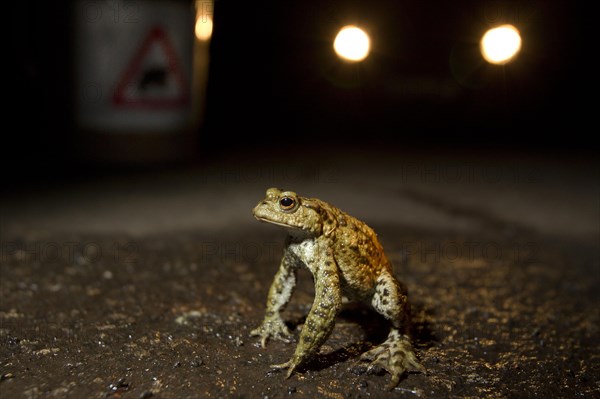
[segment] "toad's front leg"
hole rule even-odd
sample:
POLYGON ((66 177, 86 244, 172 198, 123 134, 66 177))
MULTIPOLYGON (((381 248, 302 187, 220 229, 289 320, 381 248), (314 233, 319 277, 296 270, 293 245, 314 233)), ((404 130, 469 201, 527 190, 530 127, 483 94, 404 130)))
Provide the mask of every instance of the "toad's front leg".
POLYGON ((272 338, 286 342, 290 342, 292 335, 281 317, 281 313, 289 301, 293 293, 296 283, 296 261, 291 253, 286 252, 283 257, 278 271, 274 278, 269 291, 267 301, 265 316, 261 325, 250 333, 251 336, 259 336, 261 340, 261 346, 264 348, 268 339, 272 338))
POLYGON ((297 367, 310 358, 316 353, 331 333, 335 324, 335 320, 336 316, 340 310, 342 302, 342 298, 340 286, 340 278, 338 274, 337 267, 332 254, 325 259, 314 273, 315 287, 315 298, 311 309, 300 335, 299 342, 293 356, 288 362, 278 365, 271 366, 274 368, 284 368, 288 369, 287 378, 289 378, 297 367))

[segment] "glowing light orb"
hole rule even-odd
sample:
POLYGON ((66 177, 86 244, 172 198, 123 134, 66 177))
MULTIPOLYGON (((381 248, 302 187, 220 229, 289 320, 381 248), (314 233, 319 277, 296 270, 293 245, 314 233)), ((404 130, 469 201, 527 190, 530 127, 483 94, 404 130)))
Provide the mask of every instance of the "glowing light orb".
POLYGON ((513 25, 504 25, 488 30, 483 36, 480 42, 480 49, 483 57, 488 63, 500 65, 508 63, 517 55, 521 48, 522 41, 518 30, 513 25))
POLYGON ((197 18, 195 26, 195 34, 197 39, 201 41, 207 41, 211 38, 213 27, 213 22, 211 17, 206 15, 202 15, 197 18))
POLYGON ((368 56, 370 49, 370 40, 365 31, 355 26, 350 25, 342 28, 335 38, 333 46, 336 53, 342 59, 352 62, 358 62, 363 60, 368 56))

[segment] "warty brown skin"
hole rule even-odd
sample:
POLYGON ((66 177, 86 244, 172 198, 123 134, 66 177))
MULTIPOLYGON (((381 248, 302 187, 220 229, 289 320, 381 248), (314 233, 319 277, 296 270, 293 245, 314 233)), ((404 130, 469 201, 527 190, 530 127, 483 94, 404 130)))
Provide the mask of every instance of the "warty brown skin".
POLYGON ((285 227, 288 231, 283 257, 268 294, 265 317, 261 325, 250 333, 260 337, 263 348, 269 338, 290 342, 291 334, 280 315, 291 298, 296 282, 296 273, 299 267, 306 267, 313 274, 315 286, 315 300, 304 325, 294 354, 288 362, 271 367, 288 369, 288 378, 296 368, 315 355, 331 333, 342 304, 342 297, 365 302, 391 322, 392 328, 386 341, 362 355, 360 359, 370 361, 372 366, 382 367, 392 375, 388 389, 394 388, 406 371, 424 371, 416 357, 410 340, 406 334, 409 321, 410 309, 406 290, 393 275, 392 267, 374 231, 364 223, 320 199, 300 197, 294 192, 271 188, 266 191, 265 199, 260 201, 252 211, 257 220, 285 227))

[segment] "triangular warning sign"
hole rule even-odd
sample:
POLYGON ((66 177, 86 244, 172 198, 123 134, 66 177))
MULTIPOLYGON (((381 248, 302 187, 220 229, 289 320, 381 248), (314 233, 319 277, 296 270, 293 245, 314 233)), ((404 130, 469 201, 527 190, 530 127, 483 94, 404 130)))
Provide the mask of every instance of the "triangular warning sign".
POLYGON ((154 27, 150 31, 129 63, 117 85, 113 98, 113 104, 123 107, 150 108, 176 108, 187 104, 189 99, 189 91, 182 67, 173 46, 166 33, 161 27, 154 27))

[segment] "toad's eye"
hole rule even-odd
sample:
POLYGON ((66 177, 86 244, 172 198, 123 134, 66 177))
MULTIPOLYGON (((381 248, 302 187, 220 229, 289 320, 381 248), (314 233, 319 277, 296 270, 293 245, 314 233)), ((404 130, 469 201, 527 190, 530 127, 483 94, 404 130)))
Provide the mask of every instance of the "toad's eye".
POLYGON ((296 201, 294 198, 290 197, 284 197, 280 199, 279 203, 282 210, 286 211, 293 210, 296 205, 296 201))

